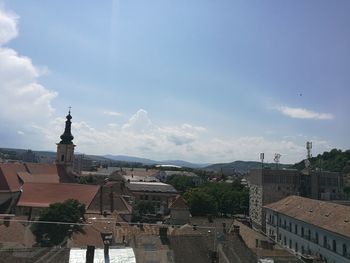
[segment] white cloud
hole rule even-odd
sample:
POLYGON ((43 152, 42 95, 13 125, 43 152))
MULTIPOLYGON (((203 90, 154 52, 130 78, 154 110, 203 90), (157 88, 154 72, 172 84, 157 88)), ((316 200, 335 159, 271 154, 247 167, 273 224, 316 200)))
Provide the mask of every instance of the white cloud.
POLYGON ((285 115, 294 118, 305 119, 309 119, 328 120, 333 119, 334 117, 332 114, 328 113, 322 113, 316 112, 309 110, 301 108, 296 108, 285 106, 280 106, 275 108, 281 112, 281 113, 285 115))
POLYGON ((111 116, 118 117, 122 115, 121 113, 113 111, 104 111, 103 114, 111 116))
POLYGON ((0 116, 1 120, 14 121, 18 123, 29 120, 34 121, 46 121, 52 114, 54 110, 51 104, 52 99, 57 96, 57 92, 48 89, 38 83, 38 78, 45 67, 39 68, 35 67, 30 58, 20 55, 13 49, 3 46, 18 35, 17 26, 18 16, 0 8, 0 91, 0 116))
MULTIPOLYGON (((140 108, 124 125, 108 124, 104 127, 94 127, 86 121, 78 120, 73 116, 72 132, 75 137, 74 141, 77 145, 77 151, 93 154, 125 154, 151 158, 159 160, 172 159, 183 159, 198 162, 220 162, 238 160, 257 160, 259 152, 265 152, 267 157, 272 160, 275 152, 282 153, 281 162, 292 162, 300 160, 305 155, 304 144, 300 145, 288 137, 283 140, 268 140, 263 137, 250 137, 212 138, 206 128, 189 124, 171 125, 156 125, 151 119, 146 110, 140 108)), ((47 71, 44 67, 34 66, 30 58, 19 54, 13 49, 4 46, 18 35, 17 26, 18 16, 0 8, 0 121, 7 123, 8 127, 12 127, 17 137, 30 138, 22 148, 32 147, 36 149, 55 149, 55 143, 59 142, 59 137, 64 131, 65 118, 54 116, 54 109, 51 102, 59 94, 40 84, 38 78, 47 71)), ((286 107, 278 108, 282 113, 295 118, 332 119, 332 115, 325 113, 317 113, 306 110, 286 107)), ((320 141, 318 150, 321 151, 329 146, 328 142, 320 141)), ((104 111, 103 113, 112 116, 120 116, 120 113, 112 111, 104 111)), ((0 144, 8 143, 0 139, 0 144)))
MULTIPOLYGON (((141 109, 131 116, 129 120, 123 125, 119 126, 107 124, 105 128, 97 128, 86 122, 77 120, 73 117, 72 133, 75 137, 74 142, 77 146, 76 151, 92 154, 123 154, 144 157, 158 160, 175 159, 182 159, 195 162, 230 162, 236 160, 259 160, 259 153, 264 151, 267 162, 272 162, 275 153, 281 153, 281 163, 291 163, 299 161, 305 158, 306 152, 304 142, 304 138, 289 137, 271 140, 264 137, 258 137, 254 136, 218 138, 211 136, 206 128, 187 124, 171 126, 167 125, 157 125, 152 122, 150 117, 146 110, 141 109)), ((33 126, 44 136, 46 144, 46 148, 53 148, 55 144, 59 141, 59 136, 63 133, 65 121, 65 118, 56 118, 52 122, 45 126, 33 126)), ((315 138, 311 138, 315 146, 314 152, 322 152, 331 148, 329 142, 315 138)))
POLYGON ((17 28, 17 24, 18 16, 10 12, 6 12, 0 8, 0 45, 2 45, 8 42, 12 39, 16 37, 18 33, 17 28))
POLYGON ((123 125, 123 129, 130 131, 139 132, 144 132, 153 128, 152 126, 153 126, 151 121, 148 116, 148 112, 147 111, 143 109, 139 109, 129 120, 126 124, 123 125))

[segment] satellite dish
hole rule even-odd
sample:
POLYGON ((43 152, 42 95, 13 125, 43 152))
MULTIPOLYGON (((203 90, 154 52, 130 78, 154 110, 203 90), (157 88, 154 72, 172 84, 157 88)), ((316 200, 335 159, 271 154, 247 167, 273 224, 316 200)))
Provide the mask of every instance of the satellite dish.
POLYGON ((280 160, 281 154, 277 153, 275 153, 274 162, 278 164, 280 160))

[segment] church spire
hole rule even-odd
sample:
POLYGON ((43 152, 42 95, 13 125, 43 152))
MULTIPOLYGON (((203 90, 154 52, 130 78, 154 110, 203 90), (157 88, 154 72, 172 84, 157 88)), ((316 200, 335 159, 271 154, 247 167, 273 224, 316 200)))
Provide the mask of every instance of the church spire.
POLYGON ((60 136, 61 139, 60 144, 73 144, 72 140, 73 140, 74 137, 73 136, 71 133, 71 118, 72 120, 71 111, 71 107, 69 107, 69 111, 67 116, 66 117, 67 120, 66 121, 64 133, 60 136))

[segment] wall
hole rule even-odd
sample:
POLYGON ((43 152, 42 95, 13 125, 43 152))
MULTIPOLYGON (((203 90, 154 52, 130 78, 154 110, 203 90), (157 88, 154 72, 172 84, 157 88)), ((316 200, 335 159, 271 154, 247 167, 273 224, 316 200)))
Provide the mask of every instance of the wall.
POLYGON ((304 249, 304 254, 321 255, 325 258, 327 258, 327 262, 345 263, 350 261, 350 237, 345 237, 331 232, 324 229, 290 217, 274 212, 270 209, 266 209, 266 233, 269 234, 273 232, 275 241, 280 243, 281 245, 289 248, 298 253, 302 255, 302 246, 304 249), (345 244, 347 248, 347 254, 349 254, 348 258, 342 256, 343 250, 343 244, 345 244), (327 242, 330 246, 326 249, 323 245, 324 236, 327 236, 327 242), (336 253, 332 249, 333 239, 336 241, 336 253), (289 228, 289 222, 292 226, 291 232, 289 228), (316 242, 316 232, 318 235, 318 242, 316 242), (284 228, 284 220, 286 220, 286 228, 284 228), (295 225, 297 225, 297 233, 295 233, 295 225), (302 228, 304 228, 304 236, 302 236, 302 228), (270 214, 272 219, 270 222, 270 214), (297 244, 297 251, 296 251, 296 242, 297 244), (310 236, 308 235, 310 229, 310 236), (290 248, 290 241, 292 246, 290 248), (279 223, 281 218, 281 224, 279 223))
POLYGON ((189 209, 181 209, 171 208, 170 210, 171 224, 185 224, 189 222, 190 214, 189 209))
POLYGON ((15 208, 16 203, 19 197, 21 192, 20 191, 16 192, 11 192, 5 191, 7 192, 0 192, 0 213, 7 213, 11 212, 11 210, 15 208))
POLYGON ((263 194, 263 190, 262 186, 257 185, 253 184, 250 184, 249 187, 249 215, 253 225, 253 227, 257 229, 261 229, 262 221, 262 206, 263 194))

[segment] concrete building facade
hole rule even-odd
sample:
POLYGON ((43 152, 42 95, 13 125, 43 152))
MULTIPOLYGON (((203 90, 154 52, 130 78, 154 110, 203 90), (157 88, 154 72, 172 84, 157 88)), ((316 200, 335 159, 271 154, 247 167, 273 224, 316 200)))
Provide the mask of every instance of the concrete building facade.
POLYGON ((268 205, 264 207, 266 214, 266 233, 274 240, 281 245, 291 250, 300 257, 305 260, 323 260, 323 262, 336 263, 343 263, 350 262, 350 207, 322 201, 296 196, 290 196, 277 202, 268 205))
POLYGON ((277 201, 289 195, 295 194, 299 194, 299 189, 300 181, 299 174, 297 170, 278 170, 262 169, 258 169, 250 172, 249 177, 249 193, 250 197, 249 202, 249 214, 253 227, 259 229, 263 229, 264 227, 263 222, 265 217, 263 209, 263 205, 277 201))
POLYGON ((278 201, 290 195, 297 195, 322 200, 336 200, 341 199, 343 195, 342 191, 343 187, 343 178, 341 173, 318 171, 309 171, 299 172, 298 170, 290 169, 285 169, 281 170, 277 169, 257 169, 251 171, 248 176, 250 197, 249 215, 253 226, 255 228, 264 230, 264 224, 265 216, 263 208, 264 205, 278 201))

